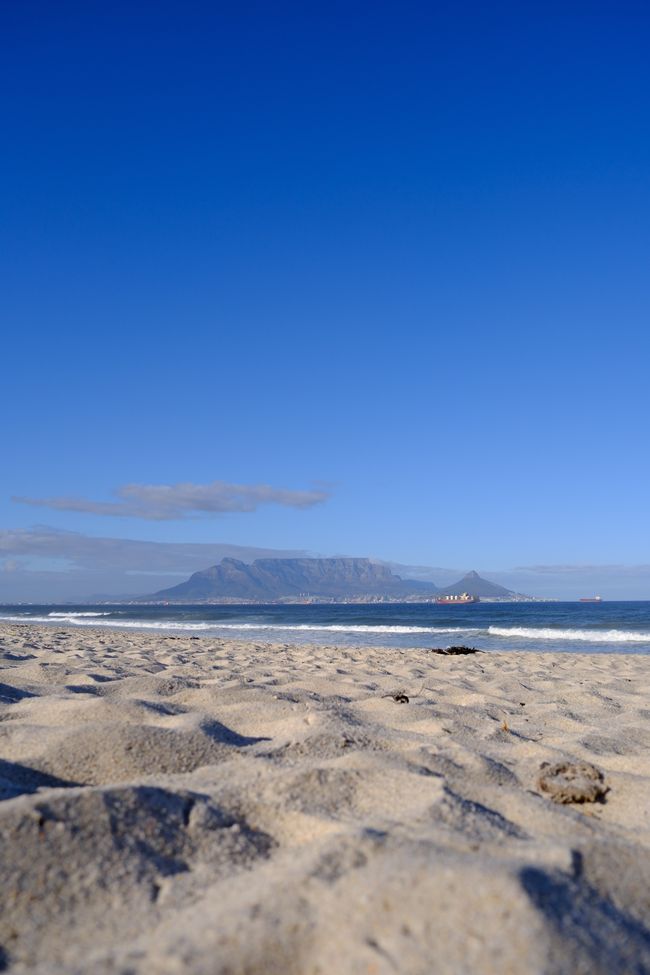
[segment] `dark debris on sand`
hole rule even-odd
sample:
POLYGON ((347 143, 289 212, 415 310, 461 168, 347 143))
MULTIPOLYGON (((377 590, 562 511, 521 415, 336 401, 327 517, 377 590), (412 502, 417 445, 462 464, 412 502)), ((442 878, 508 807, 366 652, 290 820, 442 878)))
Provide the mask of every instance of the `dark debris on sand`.
POLYGON ((476 648, 462 645, 452 646, 445 648, 429 648, 428 652, 444 655, 463 655, 479 653, 485 652, 476 648))

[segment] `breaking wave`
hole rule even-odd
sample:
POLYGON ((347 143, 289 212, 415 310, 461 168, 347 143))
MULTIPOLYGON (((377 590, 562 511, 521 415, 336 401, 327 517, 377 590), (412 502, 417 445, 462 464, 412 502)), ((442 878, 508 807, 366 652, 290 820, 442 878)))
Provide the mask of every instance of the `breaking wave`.
POLYGON ((8 615, 1 615, 0 620, 15 622, 65 622, 79 626, 95 626, 142 629, 192 631, 279 632, 319 632, 373 634, 403 634, 420 633, 424 634, 473 633, 486 632, 474 627, 441 627, 409 625, 319 624, 247 623, 212 621, 157 620, 126 620, 114 617, 109 620, 98 620, 97 617, 107 616, 111 613, 51 613, 46 616, 8 615))
POLYGON ((201 622, 126 620, 114 617, 110 619, 96 619, 97 616, 108 616, 110 613, 94 614, 83 614, 49 614, 45 616, 11 615, 0 615, 0 621, 28 623, 65 623, 78 626, 119 628, 192 631, 197 630, 213 630, 219 627, 219 623, 201 622))
POLYGON ((244 631, 255 630, 332 632, 351 633, 374 633, 378 634, 387 633, 401 634, 418 633, 461 633, 480 632, 480 628, 466 627, 441 627, 410 625, 323 624, 280 624, 268 623, 264 624, 244 623, 214 623, 215 628, 244 631))
POLYGON ((140 613, 136 608, 78 610, 74 609, 35 607, 31 610, 6 607, 5 612, 0 612, 0 621, 41 624, 79 628, 138 630, 151 633, 193 634, 242 640, 258 638, 270 642, 330 642, 345 645, 383 645, 389 647, 415 648, 440 643, 469 643, 485 650, 505 650, 600 651, 625 650, 629 652, 647 652, 650 648, 650 627, 647 615, 630 622, 630 629, 569 627, 564 620, 554 620, 555 626, 536 625, 542 620, 526 620, 530 625, 493 625, 475 616, 464 625, 461 619, 441 620, 435 626, 430 618, 415 620, 401 618, 390 622, 375 618, 369 613, 347 620, 334 615, 297 622, 285 617, 275 620, 263 614, 227 616, 223 619, 210 619, 212 611, 183 613, 158 611, 153 619, 149 607, 140 613))
POLYGON ((620 630, 566 629, 489 626, 487 633, 491 636, 497 636, 509 638, 519 638, 533 640, 579 641, 593 643, 650 643, 650 632, 641 632, 620 630))
POLYGON ((89 617, 99 617, 112 615, 110 612, 50 612, 47 618, 64 618, 69 619, 89 617))

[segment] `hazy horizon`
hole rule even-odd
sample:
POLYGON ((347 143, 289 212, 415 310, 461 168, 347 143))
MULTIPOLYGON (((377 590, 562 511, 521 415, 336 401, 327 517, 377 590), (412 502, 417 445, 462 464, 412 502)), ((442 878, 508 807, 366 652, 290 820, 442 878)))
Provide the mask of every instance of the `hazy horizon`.
POLYGON ((604 599, 650 599, 650 566, 603 566, 537 565, 508 569, 483 567, 475 564, 458 567, 447 567, 405 564, 368 553, 315 552, 306 550, 280 550, 215 543, 161 543, 109 537, 96 538, 71 532, 58 532, 42 528, 33 532, 0 533, 0 554, 12 553, 20 558, 5 558, 0 586, 0 603, 31 602, 69 602, 146 595, 186 579, 193 573, 217 563, 226 556, 250 562, 257 558, 326 557, 365 557, 385 563, 401 578, 433 582, 440 588, 455 582, 473 568, 483 576, 519 593, 540 598, 572 600, 599 594, 604 599), (41 568, 25 569, 19 559, 28 560, 41 568), (66 562, 66 568, 47 566, 60 560, 66 562))

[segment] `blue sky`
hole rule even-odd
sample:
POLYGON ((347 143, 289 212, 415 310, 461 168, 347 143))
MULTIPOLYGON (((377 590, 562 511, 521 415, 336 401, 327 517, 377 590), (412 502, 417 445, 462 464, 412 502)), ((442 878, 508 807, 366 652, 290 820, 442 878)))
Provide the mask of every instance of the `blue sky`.
POLYGON ((649 596, 648 418, 650 187, 649 12, 646 4, 269 4, 25 2, 0 10, 3 151, 0 155, 4 414, 0 511, 0 599, 77 596, 82 576, 92 591, 125 591, 125 573, 171 571, 125 543, 117 567, 98 541, 94 561, 79 562, 78 539, 130 540, 171 546, 232 545, 257 549, 374 556, 411 565, 485 569, 514 579, 521 566, 529 591, 576 595, 596 580, 613 595, 649 596))

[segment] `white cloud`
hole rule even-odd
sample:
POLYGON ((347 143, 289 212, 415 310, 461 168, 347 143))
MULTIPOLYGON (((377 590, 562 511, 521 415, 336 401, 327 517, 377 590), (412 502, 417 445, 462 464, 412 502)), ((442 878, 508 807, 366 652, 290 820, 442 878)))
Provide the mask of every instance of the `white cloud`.
POLYGON ((119 487, 114 493, 119 501, 99 501, 83 498, 61 496, 45 498, 14 496, 12 500, 19 503, 59 510, 120 517, 131 517, 149 520, 178 520, 210 514, 255 511, 260 505, 273 504, 303 509, 325 502, 331 496, 327 490, 292 490, 264 485, 242 485, 215 481, 208 484, 181 483, 172 485, 153 485, 129 484, 119 487))

